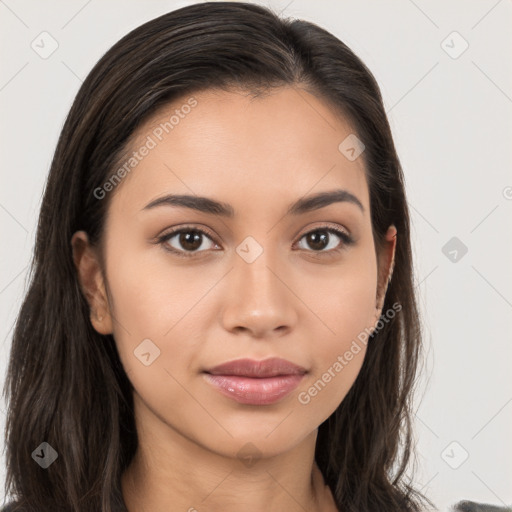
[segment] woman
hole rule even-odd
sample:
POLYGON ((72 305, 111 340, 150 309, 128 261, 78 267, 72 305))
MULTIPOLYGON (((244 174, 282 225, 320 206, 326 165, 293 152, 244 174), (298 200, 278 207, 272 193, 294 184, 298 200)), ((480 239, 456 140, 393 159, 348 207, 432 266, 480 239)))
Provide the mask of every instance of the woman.
POLYGON ((164 15, 133 30, 107 52, 84 81, 64 125, 52 163, 40 213, 31 284, 16 323, 6 385, 8 401, 6 491, 22 510, 103 511, 173 510, 318 511, 418 511, 431 504, 405 475, 412 452, 411 397, 421 350, 421 331, 414 291, 408 212, 402 174, 377 82, 362 62, 337 38, 312 23, 281 19, 263 7, 237 2, 200 3, 164 15))

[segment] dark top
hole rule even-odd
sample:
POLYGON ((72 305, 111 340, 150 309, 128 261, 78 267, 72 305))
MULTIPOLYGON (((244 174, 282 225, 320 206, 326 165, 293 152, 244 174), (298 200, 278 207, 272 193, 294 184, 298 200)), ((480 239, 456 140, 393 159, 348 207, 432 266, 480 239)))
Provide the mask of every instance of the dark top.
MULTIPOLYGON (((461 501, 451 506, 450 512, 512 512, 512 506, 508 507, 499 506, 468 501, 461 501)), ((0 510, 0 512, 24 512, 23 509, 15 509, 16 502, 10 503, 0 510)))
POLYGON ((461 501, 454 505, 452 510, 455 512, 512 512, 512 506, 499 506, 474 502, 470 501, 461 501))

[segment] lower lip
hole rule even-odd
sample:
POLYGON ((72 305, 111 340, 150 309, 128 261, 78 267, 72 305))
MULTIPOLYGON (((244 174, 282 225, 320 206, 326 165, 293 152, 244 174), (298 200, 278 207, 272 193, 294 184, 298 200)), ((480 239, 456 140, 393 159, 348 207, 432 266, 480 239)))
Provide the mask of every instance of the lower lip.
POLYGON ((274 377, 262 378, 253 378, 240 376, 224 375, 215 375, 204 373, 206 380, 218 389, 224 395, 229 397, 240 403, 255 405, 263 405, 275 403, 283 398, 296 388, 302 379, 304 375, 283 375, 274 377))

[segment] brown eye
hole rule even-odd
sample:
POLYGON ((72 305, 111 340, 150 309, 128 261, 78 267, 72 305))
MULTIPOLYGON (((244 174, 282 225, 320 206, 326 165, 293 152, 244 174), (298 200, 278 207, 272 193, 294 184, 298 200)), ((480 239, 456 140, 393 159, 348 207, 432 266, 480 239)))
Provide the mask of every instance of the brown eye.
MULTIPOLYGON (((192 257, 202 253, 218 249, 217 245, 213 240, 211 235, 203 230, 193 227, 181 227, 161 236, 157 240, 166 250, 181 257, 192 257), (210 247, 207 246, 210 241, 210 247)), ((300 238, 299 245, 304 239, 306 247, 298 247, 309 252, 332 255, 354 243, 353 239, 346 231, 329 226, 318 228, 307 233, 300 238)))
POLYGON ((202 236, 199 232, 195 231, 183 231, 179 233, 177 238, 178 242, 184 249, 192 251, 199 249, 202 244, 202 236))
POLYGON ((304 239, 307 246, 315 252, 336 252, 353 243, 352 237, 342 230, 330 227, 322 227, 307 233, 301 237, 301 241, 304 239))
POLYGON ((178 255, 186 257, 196 255, 194 253, 205 252, 209 249, 208 244, 204 241, 208 241, 215 246, 215 244, 209 235, 202 230, 195 228, 181 228, 181 229, 173 231, 162 236, 157 241, 163 245, 165 249, 178 255))

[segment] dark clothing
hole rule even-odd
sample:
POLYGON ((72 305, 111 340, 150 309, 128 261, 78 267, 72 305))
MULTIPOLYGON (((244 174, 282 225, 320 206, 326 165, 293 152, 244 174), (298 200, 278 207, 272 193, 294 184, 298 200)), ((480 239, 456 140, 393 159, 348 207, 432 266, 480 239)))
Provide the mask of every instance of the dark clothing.
POLYGON ((512 506, 509 507, 492 505, 488 504, 483 504, 470 501, 461 501, 454 505, 453 511, 456 512, 512 512, 512 506))

